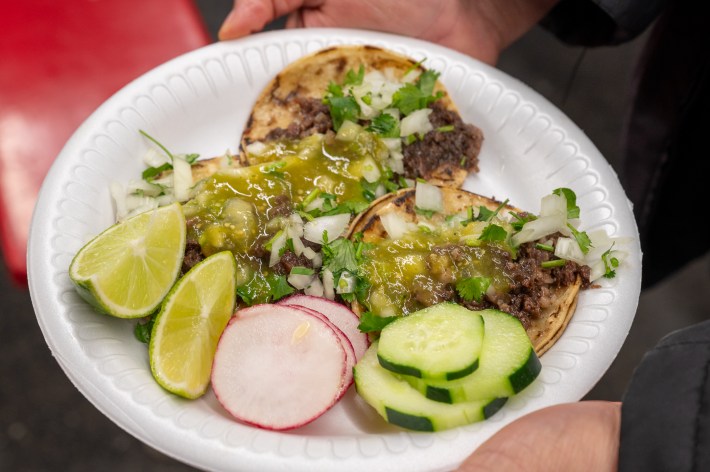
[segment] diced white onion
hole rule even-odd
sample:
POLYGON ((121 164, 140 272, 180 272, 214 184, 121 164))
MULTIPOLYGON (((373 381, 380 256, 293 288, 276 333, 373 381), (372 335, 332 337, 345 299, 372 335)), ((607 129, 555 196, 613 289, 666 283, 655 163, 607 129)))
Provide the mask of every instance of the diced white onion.
POLYGON ((292 237, 291 239, 293 246, 294 252, 296 256, 299 256, 304 253, 305 247, 300 237, 292 237))
POLYGON ((368 156, 363 160, 362 165, 362 175, 365 180, 370 183, 376 182, 380 179, 381 173, 377 165, 374 160, 368 156))
POLYGON ((315 209, 323 210, 323 204, 325 203, 325 199, 322 198, 322 197, 318 197, 314 199, 303 209, 307 212, 309 212, 315 209))
POLYGON ((554 254, 559 258, 573 261, 579 264, 585 264, 585 256, 577 241, 572 238, 560 237, 556 242, 554 254))
POLYGON ((327 236, 329 241, 335 240, 343 234, 348 226, 350 221, 350 213, 341 214, 318 217, 308 222, 304 225, 304 237, 306 240, 320 244, 323 244, 323 233, 327 230, 327 236))
POLYGON ((324 297, 332 300, 335 298, 334 285, 334 276, 332 272, 328 269, 324 269, 322 273, 323 293, 324 297))
POLYGON ((287 280, 290 285, 299 290, 303 290, 311 284, 314 278, 313 274, 308 275, 304 274, 296 274, 292 273, 288 276, 287 280))
POLYGON ((418 229, 417 225, 411 222, 406 221, 399 213, 394 212, 391 212, 380 215, 380 220, 385 230, 392 239, 398 239, 400 238, 409 232, 414 231, 418 229))
POLYGON ((515 246, 528 242, 536 240, 559 231, 570 233, 566 225, 566 214, 562 215, 557 214, 536 219, 525 223, 520 231, 512 236, 512 241, 515 246))
POLYGON ((173 191, 176 201, 183 202, 189 199, 190 195, 190 189, 193 184, 193 180, 191 166, 187 161, 176 156, 174 157, 173 164, 173 191))
POLYGON ((259 141, 255 141, 247 145, 245 149, 247 154, 254 155, 258 156, 264 154, 268 148, 265 143, 259 141))
POLYGON ((312 248, 304 246, 303 250, 303 254, 307 259, 312 260, 316 257, 317 254, 312 248))
POLYGON ((403 160, 401 159, 391 158, 386 161, 386 165, 392 170, 392 172, 399 174, 404 174, 404 167, 403 160))
POLYGON ((390 152, 390 156, 394 152, 401 152, 402 148, 402 142, 401 138, 381 138, 381 140, 390 152))
POLYGON ((362 131, 362 127, 354 122, 345 119, 338 131, 336 135, 336 139, 345 142, 353 142, 362 131))
POLYGON ((281 232, 271 243, 271 250, 270 254, 269 267, 273 267, 279 262, 280 258, 279 252, 280 254, 281 249, 285 247, 287 240, 287 236, 285 232, 281 232))
MULTIPOLYGON (((590 268, 590 282, 597 280, 605 274, 607 269, 603 259, 600 256, 592 261, 588 261, 587 264, 590 268)), ((616 258, 620 266, 629 254, 624 251, 611 250, 608 256, 609 259, 616 258)))
POLYGON ((322 297, 324 296, 324 287, 321 281, 318 277, 313 277, 311 283, 304 289, 304 293, 309 296, 322 297))
POLYGON ((434 128, 429 120, 429 114, 431 114, 433 110, 429 108, 423 108, 425 109, 420 109, 413 112, 401 120, 400 127, 400 136, 405 137, 416 133, 422 136, 434 128))
POLYGON ((566 219, 567 209, 567 200, 563 195, 550 194, 542 198, 539 216, 543 217, 547 216, 564 215, 566 219))
POLYGON ((425 182, 417 182, 415 189, 415 206, 421 209, 438 212, 442 212, 444 208, 442 191, 439 187, 425 182))
POLYGON ((128 212, 126 208, 126 193, 123 187, 120 183, 116 182, 111 182, 109 189, 115 205, 116 209, 116 221, 122 221, 125 216, 128 212))
POLYGON ((312 260, 312 264, 314 268, 318 269, 318 268, 322 267, 322 255, 319 251, 318 253, 316 253, 312 260))
POLYGON ((355 288, 355 283, 356 281, 354 275, 346 271, 341 274, 336 289, 336 293, 341 294, 345 294, 354 292, 355 288))
POLYGON ((168 156, 154 148, 149 148, 146 152, 143 157, 143 161, 147 167, 159 167, 166 163, 170 162, 168 156))
POLYGON ((126 193, 131 194, 139 192, 146 196, 157 197, 162 192, 162 188, 158 185, 148 182, 144 180, 136 180, 134 179, 129 181, 126 187, 126 193))
POLYGON ((385 195, 387 193, 386 189, 383 184, 380 184, 375 190, 375 196, 378 198, 385 195))

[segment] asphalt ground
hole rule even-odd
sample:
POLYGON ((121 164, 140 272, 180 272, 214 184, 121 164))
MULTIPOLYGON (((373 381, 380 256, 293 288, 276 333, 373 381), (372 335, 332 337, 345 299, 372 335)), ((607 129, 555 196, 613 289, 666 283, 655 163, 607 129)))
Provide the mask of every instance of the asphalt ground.
MULTIPOLYGON (((72 385, 50 353, 36 321, 27 289, 12 284, 0 259, 0 417, 0 471, 185 471, 194 469, 163 455, 129 435, 105 417, 72 385)), ((618 166, 622 158, 620 148, 633 65, 643 45, 643 37, 625 45, 613 48, 586 49, 564 46, 542 29, 534 29, 502 55, 499 68, 532 87, 561 109, 587 134, 613 166, 618 166)), ((652 289, 642 294, 635 322, 623 348, 607 373, 589 393, 587 399, 620 400, 634 368, 648 349, 667 333, 705 319, 710 315, 704 296, 710 286, 710 257, 706 255, 652 289)), ((198 0, 198 5, 203 13, 208 28, 214 33, 230 8, 231 0, 198 0)))

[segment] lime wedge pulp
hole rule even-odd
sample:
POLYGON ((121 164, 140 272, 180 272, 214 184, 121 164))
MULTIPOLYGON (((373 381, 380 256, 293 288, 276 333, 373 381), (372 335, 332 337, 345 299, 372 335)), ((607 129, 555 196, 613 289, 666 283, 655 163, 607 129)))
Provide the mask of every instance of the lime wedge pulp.
POLYGON ((209 257, 196 265, 179 280, 166 298, 160 311, 156 317, 150 340, 149 353, 151 369, 157 382, 168 391, 187 398, 196 398, 204 394, 209 384, 213 359, 218 340, 233 312, 236 300, 236 262, 232 252, 224 251, 209 257))
POLYGON ((155 311, 171 288, 179 274, 185 249, 186 233, 185 219, 180 204, 173 204, 143 213, 110 227, 81 248, 74 258, 69 269, 69 275, 80 295, 100 311, 121 318, 136 318, 148 315, 155 311))

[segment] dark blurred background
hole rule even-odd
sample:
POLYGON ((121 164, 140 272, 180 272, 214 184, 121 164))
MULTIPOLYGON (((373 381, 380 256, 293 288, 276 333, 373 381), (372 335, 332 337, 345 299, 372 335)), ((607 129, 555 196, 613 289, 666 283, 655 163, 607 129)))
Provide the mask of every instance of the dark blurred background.
MULTIPOLYGON (((35 319, 27 288, 14 283, 7 273, 5 262, 0 260, 0 421, 0 471, 162 471, 194 470, 155 451, 127 434, 96 410, 74 387, 53 359, 35 319)), ((643 47, 645 35, 620 47, 589 49, 564 46, 542 29, 536 28, 503 54, 498 67, 527 84, 560 108, 586 133, 612 165, 618 168, 621 158, 622 133, 629 97, 628 92, 635 62, 643 47)), ((633 370, 647 349, 668 332, 705 319, 709 310, 702 291, 710 285, 710 259, 707 255, 652 289, 642 294, 636 319, 626 343, 608 372, 586 398, 601 400, 620 400, 633 370)), ((197 0, 196 4, 213 39, 219 26, 231 8, 232 0, 197 0)), ((279 28, 283 22, 277 22, 269 28, 279 28)))

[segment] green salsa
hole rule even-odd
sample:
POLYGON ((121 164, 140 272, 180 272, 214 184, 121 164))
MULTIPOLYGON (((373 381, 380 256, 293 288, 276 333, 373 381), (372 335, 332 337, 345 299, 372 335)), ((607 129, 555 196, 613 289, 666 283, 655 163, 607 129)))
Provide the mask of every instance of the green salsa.
POLYGON ((269 242, 289 225, 289 215, 297 212, 307 220, 323 210, 308 211, 304 202, 312 201, 315 195, 327 196, 326 207, 336 214, 366 208, 370 198, 365 189, 379 183, 365 180, 364 175, 387 175, 380 161, 387 156, 386 146, 373 134, 363 131, 350 141, 343 141, 320 135, 314 135, 299 141, 278 141, 264 144, 258 155, 249 154, 252 166, 222 170, 199 183, 193 199, 183 205, 188 224, 188 239, 199 243, 205 256, 224 250, 233 251, 239 267, 238 290, 243 300, 248 304, 269 302, 289 292, 282 274, 278 276, 269 265, 269 242))
MULTIPOLYGON (((508 292, 511 281, 505 270, 505 265, 515 251, 507 241, 488 242, 480 239, 489 223, 480 221, 463 223, 463 217, 445 221, 441 215, 435 215, 429 224, 406 234, 398 239, 384 238, 369 242, 368 248, 364 253, 364 260, 359 269, 359 274, 367 281, 369 288, 362 302, 368 311, 380 316, 398 316, 413 312, 447 299, 454 298, 457 282, 473 278, 485 278, 487 286, 500 293, 508 292)), ((496 219, 495 224, 510 230, 508 223, 496 219)))

